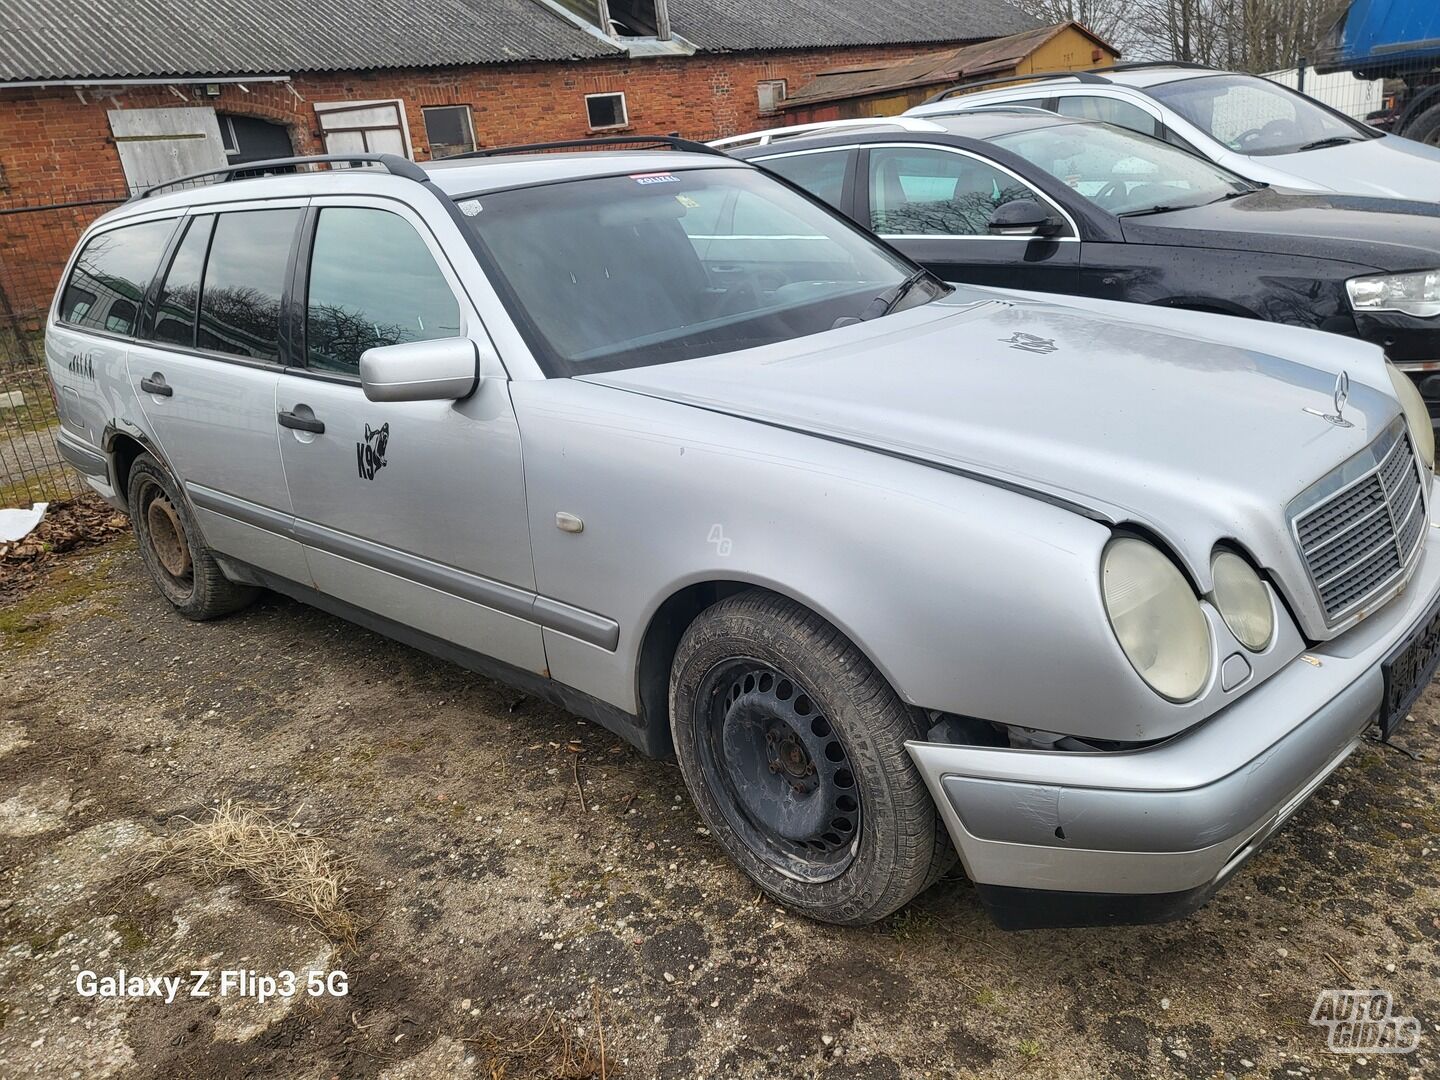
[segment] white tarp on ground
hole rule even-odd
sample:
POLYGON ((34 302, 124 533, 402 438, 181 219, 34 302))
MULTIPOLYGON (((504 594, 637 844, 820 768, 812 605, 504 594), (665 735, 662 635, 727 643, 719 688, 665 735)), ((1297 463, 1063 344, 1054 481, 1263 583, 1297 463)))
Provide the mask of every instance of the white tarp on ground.
POLYGON ((0 509, 0 543, 9 543, 21 540, 37 527, 47 511, 48 502, 35 503, 30 509, 0 509))

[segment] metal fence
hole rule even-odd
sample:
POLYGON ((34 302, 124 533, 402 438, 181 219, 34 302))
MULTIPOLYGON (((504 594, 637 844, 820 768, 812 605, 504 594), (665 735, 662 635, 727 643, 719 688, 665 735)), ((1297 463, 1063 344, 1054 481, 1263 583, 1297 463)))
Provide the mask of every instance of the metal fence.
POLYGON ((63 200, 34 205, 0 201, 0 507, 27 506, 33 502, 63 499, 84 490, 82 482, 60 460, 53 441, 58 418, 44 369, 43 329, 46 313, 65 263, 81 233, 94 218, 126 197, 123 188, 69 192, 63 200))
POLYGON ((1428 61, 1413 63, 1394 61, 1382 70, 1355 72, 1345 71, 1321 73, 1304 58, 1293 67, 1268 73, 1265 77, 1299 91, 1356 120, 1433 145, 1440 145, 1440 99, 1431 94, 1440 84, 1440 68, 1428 61))

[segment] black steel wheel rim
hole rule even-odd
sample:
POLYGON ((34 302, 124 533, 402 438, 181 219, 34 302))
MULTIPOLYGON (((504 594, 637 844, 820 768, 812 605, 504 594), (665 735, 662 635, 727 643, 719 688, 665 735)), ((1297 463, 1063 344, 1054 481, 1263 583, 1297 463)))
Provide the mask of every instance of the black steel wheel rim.
POLYGON ((840 876, 853 861, 860 833, 862 805, 846 745, 813 696, 799 682, 760 660, 737 658, 718 665, 707 674, 700 689, 697 744, 700 769, 728 824, 755 855, 785 875, 808 882, 824 882, 840 876))

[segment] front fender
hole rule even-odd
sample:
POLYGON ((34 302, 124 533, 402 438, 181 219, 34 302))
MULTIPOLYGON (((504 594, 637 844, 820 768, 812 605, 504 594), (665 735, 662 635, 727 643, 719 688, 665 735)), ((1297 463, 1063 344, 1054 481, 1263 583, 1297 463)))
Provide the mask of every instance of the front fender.
POLYGON ((1160 738, 1190 726, 1220 704, 1207 696, 1189 707, 1167 704, 1144 685, 1121 652, 1103 612, 1099 582, 1101 552, 1112 534, 1107 526, 1038 497, 850 445, 572 379, 511 384, 524 445, 531 532, 539 592, 617 620, 621 637, 613 653, 547 630, 546 655, 552 677, 628 711, 636 712, 636 665, 645 630, 660 605, 678 590, 705 580, 753 583, 794 598, 828 619, 853 640, 910 705, 1081 736, 1128 741, 1160 738), (564 512, 584 520, 579 534, 557 529, 554 515, 564 512))

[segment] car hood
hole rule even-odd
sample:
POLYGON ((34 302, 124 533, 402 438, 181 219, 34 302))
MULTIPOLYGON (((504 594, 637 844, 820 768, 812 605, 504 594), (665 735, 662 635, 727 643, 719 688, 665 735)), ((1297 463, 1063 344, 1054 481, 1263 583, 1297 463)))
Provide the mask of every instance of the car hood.
POLYGON ((1385 198, 1301 192, 1269 188, 1203 206, 1120 219, 1126 242, 1288 254, 1337 262, 1361 269, 1410 270, 1440 266, 1440 204, 1385 198))
POLYGON ((1235 538, 1264 563, 1294 582, 1298 566, 1284 511, 1296 495, 1375 439, 1400 412, 1389 388, 1379 349, 1333 335, 1192 312, 1147 313, 1128 305, 961 287, 949 298, 880 319, 792 342, 704 359, 583 376, 584 380, 763 422, 901 456, 1050 498, 1102 520, 1141 523, 1169 540, 1202 584, 1208 582, 1210 552, 1218 538, 1235 538), (1351 376, 1346 428, 1327 422, 1340 370, 1351 376))
POLYGON ((1401 136, 1385 135, 1377 138, 1309 151, 1286 154, 1256 156, 1249 159, 1261 165, 1303 178, 1326 189, 1344 193, 1435 202, 1440 196, 1440 149, 1401 136))

